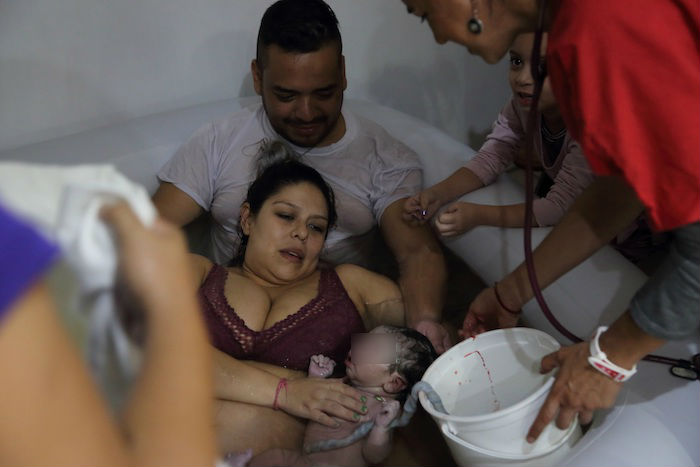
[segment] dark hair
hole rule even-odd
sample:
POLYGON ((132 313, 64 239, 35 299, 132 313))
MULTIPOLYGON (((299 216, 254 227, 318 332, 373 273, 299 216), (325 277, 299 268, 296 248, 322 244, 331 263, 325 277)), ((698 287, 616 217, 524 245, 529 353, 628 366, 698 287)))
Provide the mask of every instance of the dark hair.
MULTIPOLYGON (((318 172, 313 168, 301 162, 300 157, 287 145, 279 141, 262 141, 258 158, 257 177, 249 186, 244 202, 249 203, 251 215, 257 215, 267 199, 281 191, 284 187, 305 182, 313 185, 320 191, 326 202, 328 213, 328 228, 325 234, 334 226, 337 219, 337 215, 333 190, 318 172)), ((249 237, 243 233, 242 227, 239 222, 238 231, 240 239, 237 252, 229 266, 240 266, 243 262, 249 237)))
POLYGON ((428 368, 438 357, 438 355, 428 338, 421 333, 411 328, 383 325, 382 328, 386 330, 388 334, 398 334, 397 361, 390 366, 390 371, 395 371, 406 380, 406 388, 396 397, 402 403, 410 393, 413 386, 422 379, 425 372, 428 368))
POLYGON ((337 43, 340 55, 342 51, 342 41, 338 26, 338 21, 332 9, 322 0, 279 0, 268 8, 262 17, 257 40, 256 60, 260 69, 264 68, 264 52, 267 47, 273 44, 278 46, 286 52, 305 53, 318 51, 322 46, 331 43, 337 43))

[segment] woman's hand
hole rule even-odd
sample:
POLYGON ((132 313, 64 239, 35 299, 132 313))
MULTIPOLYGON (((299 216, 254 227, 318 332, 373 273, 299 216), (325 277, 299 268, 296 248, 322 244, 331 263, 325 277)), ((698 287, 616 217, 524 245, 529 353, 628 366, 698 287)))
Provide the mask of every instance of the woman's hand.
POLYGON ((456 202, 447 206, 446 209, 437 216, 434 223, 437 230, 442 236, 449 237, 462 234, 481 224, 479 212, 479 205, 465 202, 456 202))
POLYGON ((593 368, 588 362, 589 350, 589 342, 583 342, 571 346, 565 347, 544 357, 541 363, 541 372, 546 373, 555 368, 559 368, 555 381, 537 417, 533 423, 527 435, 527 441, 532 443, 537 439, 544 428, 556 417, 556 425, 561 429, 567 429, 578 413, 580 423, 586 424, 591 421, 593 411, 600 408, 606 408, 612 406, 621 387, 621 383, 616 382, 593 368))
POLYGON ((281 409, 292 415, 312 420, 330 427, 337 427, 337 423, 332 416, 351 421, 357 422, 367 410, 365 403, 361 398, 363 397, 359 391, 343 383, 341 379, 300 378, 288 381, 286 389, 281 391, 278 397, 278 404, 281 409))
POLYGON ((438 210, 442 206, 443 202, 435 191, 429 188, 406 200, 404 204, 404 210, 403 217, 405 221, 414 224, 423 224, 432 218, 432 217, 438 210))
POLYGON ((459 335, 464 338, 473 337, 481 333, 491 330, 516 326, 519 316, 504 309, 499 303, 496 297, 494 288, 487 288, 480 293, 473 301, 470 305, 461 330, 459 330, 459 335))

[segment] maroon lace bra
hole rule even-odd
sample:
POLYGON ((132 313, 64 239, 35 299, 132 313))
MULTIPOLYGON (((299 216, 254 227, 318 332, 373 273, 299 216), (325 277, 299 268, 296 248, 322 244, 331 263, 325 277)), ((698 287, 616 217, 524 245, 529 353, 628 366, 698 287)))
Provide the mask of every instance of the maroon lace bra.
POLYGON ((364 324, 355 306, 334 269, 321 269, 318 294, 296 312, 266 329, 259 331, 250 330, 229 304, 224 293, 224 287, 228 274, 227 269, 219 265, 213 265, 198 293, 212 344, 218 349, 237 359, 263 362, 299 371, 307 371, 311 355, 322 354, 334 359, 341 367, 350 348, 351 334, 365 332, 364 324))

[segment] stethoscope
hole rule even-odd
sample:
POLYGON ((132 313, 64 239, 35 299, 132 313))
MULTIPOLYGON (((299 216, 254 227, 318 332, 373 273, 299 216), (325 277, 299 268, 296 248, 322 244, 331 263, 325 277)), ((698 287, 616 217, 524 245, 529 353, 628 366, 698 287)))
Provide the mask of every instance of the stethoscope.
MULTIPOLYGON (((528 276, 533 293, 543 313, 555 329, 574 343, 584 341, 564 327, 557 319, 551 311, 544 298, 536 274, 532 249, 531 237, 534 199, 532 154, 534 153, 536 124, 538 116, 538 104, 544 81, 547 74, 546 69, 540 66, 540 51, 544 26, 544 19, 547 0, 538 0, 538 20, 531 57, 531 71, 535 84, 533 100, 529 111, 526 132, 526 164, 525 193, 526 203, 524 229, 523 230, 525 261, 528 276)), ((700 380, 700 354, 694 355, 691 360, 679 359, 649 354, 643 360, 670 365, 670 372, 675 376, 691 380, 700 380)))

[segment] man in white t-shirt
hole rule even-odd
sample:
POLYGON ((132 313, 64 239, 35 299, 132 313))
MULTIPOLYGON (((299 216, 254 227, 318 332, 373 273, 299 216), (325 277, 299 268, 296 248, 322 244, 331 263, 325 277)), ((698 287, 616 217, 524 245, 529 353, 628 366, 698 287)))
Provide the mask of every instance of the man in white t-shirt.
POLYGON ((338 220, 336 228, 329 234, 323 258, 334 263, 350 262, 366 266, 372 253, 372 235, 377 225, 399 265, 399 282, 404 296, 407 324, 425 334, 440 353, 450 346, 449 337, 441 322, 446 270, 439 244, 428 227, 410 226, 401 219, 404 199, 420 191, 422 183, 422 171, 417 155, 375 123, 341 109, 346 82, 342 42, 334 12, 321 0, 281 0, 270 7, 263 17, 259 32, 256 58, 251 65, 255 89, 263 102, 200 128, 177 152, 158 174, 161 184, 153 199, 159 211, 166 219, 183 226, 208 210, 214 222, 211 238, 211 260, 227 265, 237 250, 239 210, 249 185, 255 177, 255 160, 263 140, 283 140, 302 156, 304 162, 317 169, 333 188, 337 200, 338 220))

